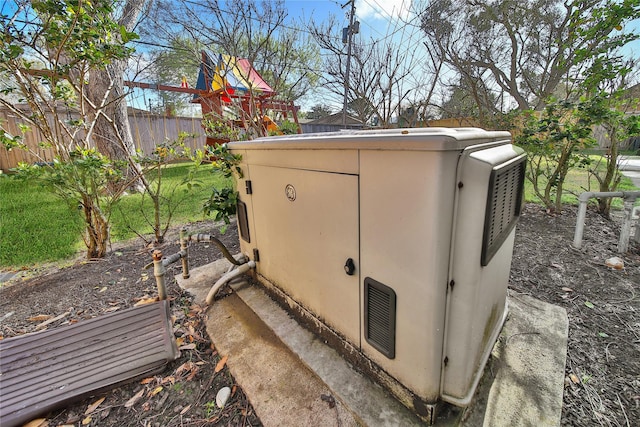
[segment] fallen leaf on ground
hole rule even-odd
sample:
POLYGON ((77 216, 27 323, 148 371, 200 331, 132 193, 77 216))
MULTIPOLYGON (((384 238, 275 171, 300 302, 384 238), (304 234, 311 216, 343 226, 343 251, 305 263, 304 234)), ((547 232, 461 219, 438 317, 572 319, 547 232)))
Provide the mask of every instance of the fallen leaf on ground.
POLYGON ((594 304, 588 301, 585 301, 584 304, 586 306, 589 308, 593 308, 595 307, 594 304))
POLYGON ((40 329, 45 327, 49 325, 50 324, 62 319, 70 314, 70 312, 65 312, 65 313, 49 319, 41 323, 36 326, 36 329, 40 329))
POLYGON ((573 289, 566 287, 562 287, 561 289, 566 292, 573 292, 573 289))
POLYGON ((162 379, 161 384, 172 383, 170 384, 175 384, 176 380, 176 378, 172 376, 169 376, 162 379))
POLYGON ((161 392, 164 388, 161 386, 159 386, 157 387, 149 393, 149 397, 152 397, 156 395, 161 392))
POLYGON ((48 421, 44 418, 38 418, 40 419, 35 419, 23 425, 23 427, 46 427, 49 425, 48 421))
POLYGON ((90 416, 88 416, 82 420, 82 425, 87 425, 91 423, 92 419, 92 417, 90 416))
POLYGON ((183 337, 180 337, 176 338, 176 345, 179 347, 183 345, 184 343, 184 339, 183 337))
POLYGON ((155 297, 151 298, 145 298, 141 299, 133 305, 136 307, 152 303, 157 301, 157 298, 155 297))
POLYGON ((93 403, 88 406, 84 414, 87 415, 95 411, 98 406, 104 401, 106 397, 102 397, 93 403))
POLYGON ((179 347, 179 350, 194 350, 196 348, 196 344, 192 343, 192 344, 183 345, 179 347))
POLYGON ((180 415, 184 415, 191 407, 191 404, 187 406, 180 412, 180 415))
POLYGON ((54 316, 48 315, 38 315, 28 318, 27 320, 35 322, 41 322, 52 318, 54 316))
POLYGON ((226 354, 217 364, 214 371, 217 373, 223 369, 228 359, 228 357, 226 354))
POLYGON ((193 379, 199 371, 199 369, 198 367, 194 365, 192 370, 189 376, 187 376, 186 380, 189 381, 193 380, 193 379))
POLYGON ((194 365, 193 362, 189 361, 187 361, 178 367, 175 372, 176 374, 180 374, 183 372, 188 372, 194 369, 194 365))
POLYGON ((144 395, 145 390, 144 388, 137 393, 124 404, 125 408, 130 408, 135 405, 140 398, 144 395))
POLYGON ((578 377, 574 374, 573 373, 569 375, 569 376, 572 382, 576 384, 580 383, 580 381, 578 377))
POLYGON ((148 384, 154 381, 156 379, 153 377, 149 377, 142 380, 141 380, 140 384, 148 384))

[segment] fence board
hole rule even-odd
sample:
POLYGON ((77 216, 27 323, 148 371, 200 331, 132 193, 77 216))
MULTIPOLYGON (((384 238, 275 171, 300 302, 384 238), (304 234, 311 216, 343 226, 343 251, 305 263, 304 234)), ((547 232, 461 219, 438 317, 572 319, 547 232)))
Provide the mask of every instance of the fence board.
MULTIPOLYGON (((134 142, 136 148, 141 150, 144 154, 148 154, 154 149, 156 145, 164 142, 177 139, 180 132, 186 132, 192 134, 196 134, 196 138, 188 138, 184 143, 193 150, 204 147, 206 143, 206 138, 200 124, 201 119, 196 117, 169 117, 131 108, 129 112, 129 121, 134 142)), ((14 149, 9 151, 4 147, 0 145, 0 171, 7 172, 16 167, 19 162, 31 163, 44 162, 51 162, 54 158, 54 150, 40 148, 39 143, 45 139, 39 130, 33 128, 24 135, 23 141, 29 149, 35 151, 36 155, 20 149, 14 149)), ((18 124, 23 122, 20 118, 15 116, 9 109, 0 108, 0 121, 5 129, 14 135, 19 134, 18 124)))

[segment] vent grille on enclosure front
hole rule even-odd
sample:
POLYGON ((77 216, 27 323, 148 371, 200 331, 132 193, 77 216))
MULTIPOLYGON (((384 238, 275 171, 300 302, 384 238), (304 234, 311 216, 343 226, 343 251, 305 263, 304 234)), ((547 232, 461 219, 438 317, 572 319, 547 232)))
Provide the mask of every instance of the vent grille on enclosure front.
POLYGON ((520 213, 525 172, 526 156, 522 155, 508 162, 493 168, 490 178, 487 205, 485 218, 481 265, 486 266, 515 226, 520 213))
POLYGON ((394 291, 389 287, 372 279, 367 277, 364 282, 365 292, 364 299, 365 321, 365 337, 367 342, 386 356, 391 359, 395 358, 395 339, 396 295, 394 291))
POLYGON ((250 237, 248 220, 247 209, 246 204, 238 199, 236 208, 238 224, 240 235, 247 243, 250 243, 250 237))

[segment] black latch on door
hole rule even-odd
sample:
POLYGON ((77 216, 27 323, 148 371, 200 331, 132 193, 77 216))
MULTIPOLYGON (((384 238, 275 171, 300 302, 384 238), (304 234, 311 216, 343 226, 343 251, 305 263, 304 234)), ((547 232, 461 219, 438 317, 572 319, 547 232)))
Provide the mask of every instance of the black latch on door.
POLYGON ((355 264, 352 258, 348 258, 344 266, 344 269, 347 275, 353 275, 355 270, 355 264))

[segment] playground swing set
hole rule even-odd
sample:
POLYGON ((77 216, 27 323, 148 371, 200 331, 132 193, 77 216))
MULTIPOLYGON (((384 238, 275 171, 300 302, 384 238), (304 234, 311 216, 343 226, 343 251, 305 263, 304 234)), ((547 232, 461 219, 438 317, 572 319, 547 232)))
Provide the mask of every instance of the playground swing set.
POLYGON ((292 101, 278 98, 277 94, 255 69, 247 59, 221 54, 213 57, 202 50, 200 69, 195 88, 190 88, 184 77, 180 87, 139 82, 125 81, 126 86, 139 88, 193 94, 192 103, 200 104, 204 123, 203 127, 207 133, 207 145, 214 146, 231 140, 229 133, 236 135, 238 139, 250 139, 257 137, 283 133, 274 120, 293 120, 297 128, 297 133, 302 133, 297 114, 298 108, 292 101), (216 132, 216 128, 224 129, 225 131, 216 132))

